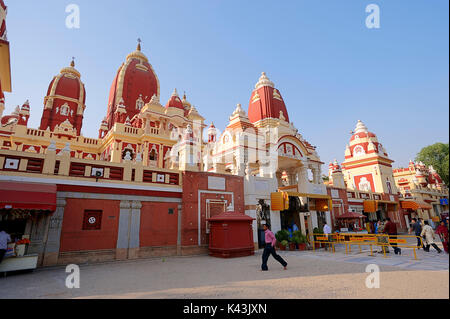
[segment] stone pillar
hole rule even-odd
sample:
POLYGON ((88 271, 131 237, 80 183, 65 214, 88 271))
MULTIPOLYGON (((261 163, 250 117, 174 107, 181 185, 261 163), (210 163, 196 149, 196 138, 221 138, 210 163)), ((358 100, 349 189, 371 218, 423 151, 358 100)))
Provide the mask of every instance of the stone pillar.
POLYGON ((277 171, 275 175, 276 175, 277 181, 277 186, 279 187, 283 186, 282 179, 282 172, 278 171, 277 171))
POLYGON ((319 173, 317 168, 312 168, 313 178, 313 183, 315 184, 319 184, 319 178, 320 180, 318 173, 319 173))
POLYGON ((60 164, 58 172, 58 175, 68 176, 69 175, 70 167, 70 160, 71 160, 70 156, 70 152, 69 152, 62 150, 59 154, 60 164))
POLYGON ((140 201, 120 201, 120 210, 119 223, 118 236, 116 250, 116 260, 133 259, 138 258, 138 255, 140 244, 139 238, 140 234, 140 214, 142 205, 140 201))
POLYGON ((57 207, 55 212, 49 218, 48 228, 44 250, 44 253, 42 262, 42 266, 47 266, 56 265, 58 261, 59 252, 60 248, 60 241, 62 225, 66 203, 66 200, 63 198, 57 198, 57 207))
POLYGON ((306 166, 301 166, 297 168, 298 187, 298 191, 301 193, 307 193, 308 189, 308 181, 307 170, 306 166))
POLYGON ((56 162, 56 151, 54 150, 48 149, 45 155, 44 159, 43 172, 41 173, 46 174, 54 175, 55 166, 56 162))
POLYGON ((303 213, 299 213, 300 217, 300 229, 302 233, 302 234, 306 236, 306 229, 305 218, 304 220, 305 214, 303 213))
POLYGON ((290 186, 297 185, 297 174, 296 169, 290 169, 288 172, 289 187, 290 186))
POLYGON ((182 237, 182 205, 178 205, 178 211, 177 230, 177 255, 180 256, 182 255, 182 249, 181 245, 182 237))
POLYGON ((132 177, 132 164, 131 160, 124 160, 123 163, 124 163, 123 180, 126 181, 131 181, 132 177))

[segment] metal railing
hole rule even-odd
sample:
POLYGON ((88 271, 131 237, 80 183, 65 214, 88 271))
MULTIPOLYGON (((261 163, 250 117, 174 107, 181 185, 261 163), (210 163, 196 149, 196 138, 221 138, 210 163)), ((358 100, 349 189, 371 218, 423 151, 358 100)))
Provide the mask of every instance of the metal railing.
POLYGON ((371 257, 373 254, 373 247, 381 247, 385 258, 389 246, 390 246, 402 249, 402 248, 413 249, 414 259, 417 259, 416 249, 423 247, 423 242, 421 236, 403 235, 373 234, 356 234, 342 233, 320 234, 309 234, 309 239, 314 251, 316 248, 316 243, 331 245, 333 253, 335 253, 335 247, 337 244, 341 244, 345 245, 345 250, 346 254, 351 253, 352 246, 357 245, 359 248, 361 254, 362 250, 362 246, 370 246, 371 257))

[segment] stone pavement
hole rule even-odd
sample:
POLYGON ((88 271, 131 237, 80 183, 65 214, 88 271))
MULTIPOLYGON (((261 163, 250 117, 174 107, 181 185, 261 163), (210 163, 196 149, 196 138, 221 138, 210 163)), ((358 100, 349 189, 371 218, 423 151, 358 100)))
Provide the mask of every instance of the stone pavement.
POLYGON ((230 259, 223 259, 206 256, 173 257, 145 259, 80 265, 80 289, 68 289, 65 284, 68 275, 65 271, 65 267, 57 267, 38 269, 31 273, 12 274, 0 279, 0 299, 13 298, 125 298, 230 299, 250 298, 255 299, 280 298, 309 299, 342 298, 364 298, 371 299, 390 298, 449 299, 449 289, 448 255, 439 255, 433 252, 419 252, 420 261, 415 261, 407 255, 397 256, 393 255, 386 259, 381 256, 369 257, 367 251, 353 250, 352 254, 347 255, 339 248, 335 254, 321 250, 317 251, 278 251, 288 263, 288 270, 284 270, 271 256, 268 263, 269 272, 260 271, 262 250, 252 256, 230 259), (368 276, 366 265, 376 263, 380 268, 380 289, 368 289, 365 283, 368 276))
POLYGON ((395 255, 392 248, 389 249, 390 253, 385 255, 376 252, 380 247, 373 247, 373 256, 371 256, 370 246, 361 246, 361 253, 358 245, 353 245, 350 252, 346 254, 344 245, 336 245, 335 249, 335 253, 332 253, 330 248, 328 251, 322 248, 314 251, 286 251, 287 256, 306 258, 313 258, 343 262, 354 263, 373 264, 398 267, 402 269, 413 270, 449 270, 449 255, 444 252, 438 254, 432 247, 428 253, 422 249, 416 250, 416 255, 417 259, 414 258, 413 250, 408 248, 402 248, 402 255, 395 255))

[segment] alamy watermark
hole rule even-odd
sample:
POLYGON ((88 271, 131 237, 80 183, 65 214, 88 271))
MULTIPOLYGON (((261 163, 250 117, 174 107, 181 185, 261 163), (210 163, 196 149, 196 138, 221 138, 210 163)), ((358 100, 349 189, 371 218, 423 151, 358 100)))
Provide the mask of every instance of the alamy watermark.
POLYGON ((66 277, 66 279, 65 284, 67 288, 72 289, 74 288, 79 289, 80 287, 80 269, 78 265, 74 264, 69 264, 71 265, 67 265, 65 272, 70 274, 66 277))
POLYGON ((368 4, 365 9, 366 13, 370 13, 366 18, 365 23, 367 28, 371 29, 376 28, 374 29, 379 29, 380 27, 380 9, 378 5, 376 4, 368 4))
POLYGON ((365 272, 371 274, 366 277, 365 283, 366 287, 370 289, 375 288, 380 288, 380 269, 378 265, 374 264, 370 264, 366 266, 365 272))
POLYGON ((79 29, 80 27, 80 9, 78 5, 74 4, 70 4, 66 6, 65 12, 70 14, 66 17, 65 23, 67 28, 70 29, 79 29))

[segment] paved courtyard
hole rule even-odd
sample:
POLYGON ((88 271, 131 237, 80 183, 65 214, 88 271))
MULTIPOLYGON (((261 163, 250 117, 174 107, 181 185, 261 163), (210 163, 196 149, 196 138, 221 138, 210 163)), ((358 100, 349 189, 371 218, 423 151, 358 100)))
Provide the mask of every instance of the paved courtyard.
POLYGON ((80 289, 67 289, 65 283, 67 274, 64 267, 39 269, 31 273, 12 274, 0 279, 0 298, 201 298, 369 298, 449 298, 449 260, 447 254, 427 253, 420 250, 417 255, 418 260, 413 260, 412 251, 404 251, 400 257, 391 252, 386 259, 381 254, 371 257, 368 249, 353 249, 351 254, 346 255, 342 248, 338 248, 335 254, 323 250, 315 251, 278 251, 288 261, 288 270, 284 270, 271 256, 269 260, 269 272, 260 272, 261 250, 253 256, 234 259, 220 259, 207 256, 172 257, 86 265, 80 265, 80 289), (365 272, 367 264, 377 264, 380 269, 380 288, 368 289, 365 283, 369 274, 365 272))

